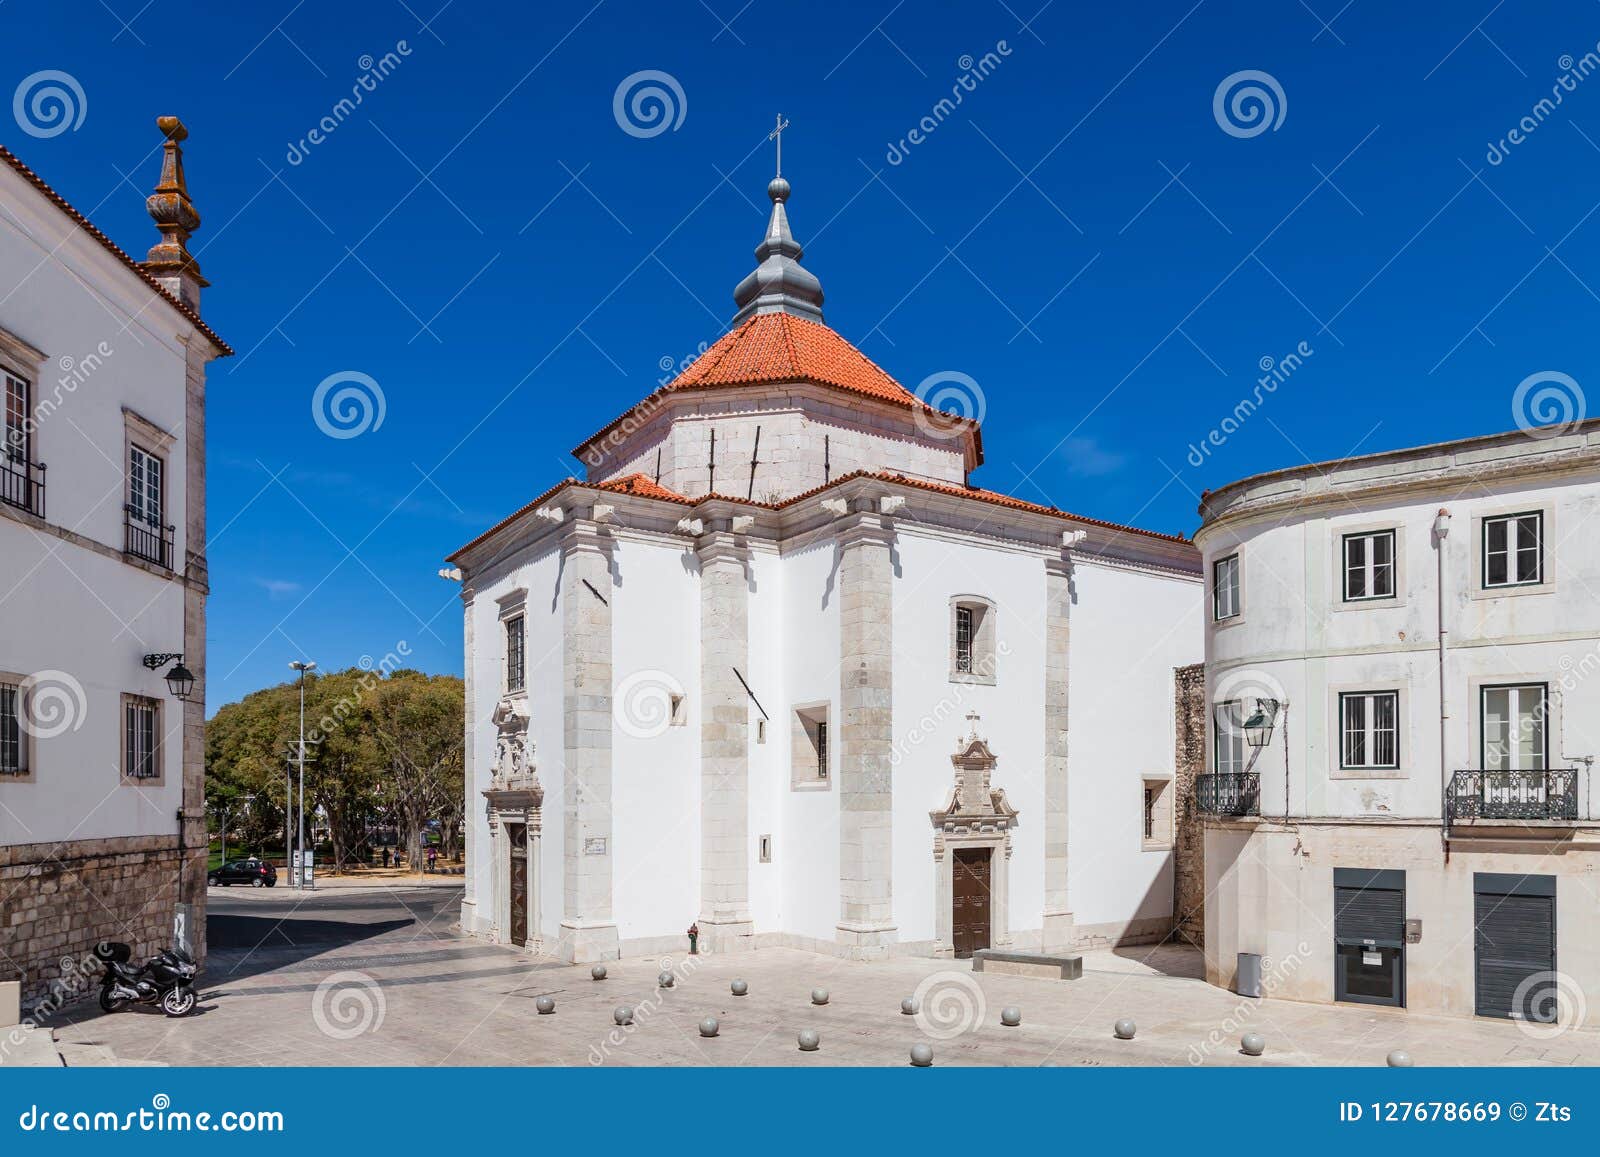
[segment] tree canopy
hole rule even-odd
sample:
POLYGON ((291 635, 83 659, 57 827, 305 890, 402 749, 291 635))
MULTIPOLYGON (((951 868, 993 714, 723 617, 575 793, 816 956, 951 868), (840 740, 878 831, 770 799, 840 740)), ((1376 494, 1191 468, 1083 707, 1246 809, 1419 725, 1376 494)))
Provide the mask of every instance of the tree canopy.
MULTIPOLYGON (((378 827, 395 827, 414 865, 421 858, 424 834, 432 820, 439 823, 447 856, 453 853, 464 808, 464 686, 459 676, 427 674, 407 668, 389 670, 354 667, 342 671, 309 674, 305 680, 306 808, 309 816, 321 809, 331 835, 334 865, 367 858, 369 835, 378 827)), ((226 809, 229 828, 248 843, 263 844, 285 831, 286 772, 295 757, 300 725, 299 681, 295 680, 260 690, 222 708, 208 721, 206 735, 207 806, 218 819, 226 809)))

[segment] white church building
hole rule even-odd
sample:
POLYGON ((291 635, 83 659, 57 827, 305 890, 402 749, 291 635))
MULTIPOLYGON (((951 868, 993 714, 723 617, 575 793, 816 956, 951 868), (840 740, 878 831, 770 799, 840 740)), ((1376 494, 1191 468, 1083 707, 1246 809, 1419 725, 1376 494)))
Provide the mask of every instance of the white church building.
POLYGON ((753 271, 737 286, 731 329, 677 377, 575 448, 587 477, 562 481, 454 553, 464 599, 467 703, 468 873, 460 923, 466 932, 577 962, 684 949, 693 924, 703 951, 724 952, 780 944, 866 960, 901 953, 966 956, 981 948, 1045 951, 1161 939, 1173 926, 1174 731, 1174 669, 1203 658, 1200 556, 1189 540, 1088 518, 985 490, 968 480, 984 459, 977 423, 930 408, 823 321, 821 284, 803 266, 785 214, 791 187, 780 175, 769 185, 772 213, 753 271))

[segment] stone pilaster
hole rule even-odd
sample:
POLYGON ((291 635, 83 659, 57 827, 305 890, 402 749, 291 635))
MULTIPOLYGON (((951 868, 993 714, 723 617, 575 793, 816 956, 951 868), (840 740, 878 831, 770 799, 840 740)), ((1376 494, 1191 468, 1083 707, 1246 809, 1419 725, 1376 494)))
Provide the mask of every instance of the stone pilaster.
POLYGON ((208 583, 206 507, 206 455, 205 372, 214 349, 197 333, 188 342, 185 359, 183 641, 184 664, 195 674, 193 692, 181 705, 182 801, 179 817, 181 855, 173 936, 199 961, 205 960, 205 908, 209 845, 205 805, 205 714, 207 675, 206 610, 208 583))
POLYGON ((1044 750, 1045 809, 1044 824, 1045 864, 1043 930, 1043 950, 1048 953, 1070 949, 1074 938, 1074 922, 1068 892, 1068 775, 1069 623, 1071 599, 1071 565, 1063 551, 1062 556, 1045 559, 1046 604, 1044 626, 1045 637, 1044 704, 1045 745, 1044 750))
POLYGON ((460 925, 463 932, 470 934, 478 932, 478 892, 477 873, 483 869, 476 838, 477 816, 474 811, 481 790, 476 781, 476 747, 479 730, 476 714, 476 703, 474 607, 475 590, 464 569, 461 575, 461 596, 463 605, 464 669, 464 693, 466 737, 463 751, 464 787, 466 805, 465 862, 468 867, 464 877, 464 889, 460 912, 460 925))
POLYGON ((610 570, 611 539, 595 521, 572 519, 563 531, 561 586, 563 648, 563 914, 559 955, 570 963, 614 959, 619 955, 618 933, 613 917, 612 731, 612 616, 609 601, 615 595, 610 570))
POLYGON ((846 956, 862 960, 886 957, 897 936, 892 907, 892 558, 893 528, 889 518, 871 509, 844 514, 836 524, 840 552, 839 583, 841 635, 841 674, 839 742, 840 874, 840 917, 836 938, 846 956))
POLYGON ((735 672, 748 670, 748 546, 742 537, 726 531, 713 531, 699 538, 696 549, 700 564, 701 724, 700 746, 701 830, 701 906, 697 920, 703 946, 712 953, 753 948, 754 930, 749 908, 749 804, 748 697, 735 672))

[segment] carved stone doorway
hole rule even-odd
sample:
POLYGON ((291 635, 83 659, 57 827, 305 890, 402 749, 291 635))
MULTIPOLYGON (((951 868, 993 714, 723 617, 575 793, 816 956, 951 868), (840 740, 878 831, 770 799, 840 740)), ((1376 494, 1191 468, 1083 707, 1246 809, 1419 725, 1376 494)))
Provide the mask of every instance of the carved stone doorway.
POLYGON ((1011 833, 1018 823, 1018 813, 1007 801, 1004 790, 991 786, 997 759, 977 732, 978 715, 971 713, 969 735, 958 741, 953 755, 954 783, 944 808, 929 814, 935 831, 933 846, 935 874, 935 955, 965 957, 982 948, 1005 949, 1012 945, 1008 915, 1009 863, 1012 852, 1011 833))

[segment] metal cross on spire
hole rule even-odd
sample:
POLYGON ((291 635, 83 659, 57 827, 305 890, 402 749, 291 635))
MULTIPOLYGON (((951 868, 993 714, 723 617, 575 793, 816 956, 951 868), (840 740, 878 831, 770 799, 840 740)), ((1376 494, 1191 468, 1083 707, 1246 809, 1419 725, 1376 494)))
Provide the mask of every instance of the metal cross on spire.
POLYGON ((782 164, 781 141, 781 133, 790 126, 781 113, 777 116, 775 128, 769 135, 769 140, 775 141, 777 146, 777 164, 776 175, 781 177, 782 164))

